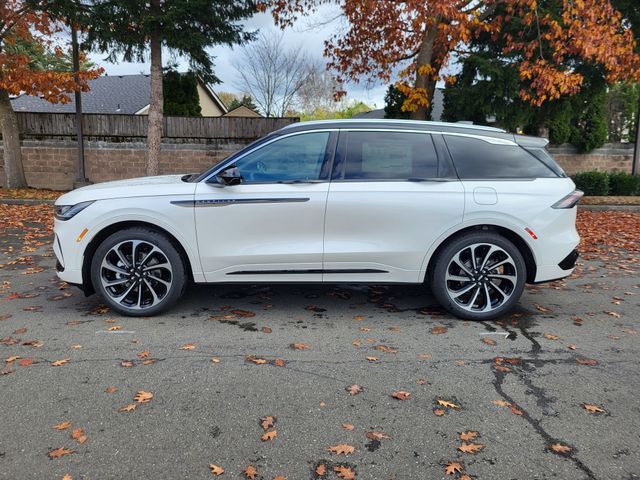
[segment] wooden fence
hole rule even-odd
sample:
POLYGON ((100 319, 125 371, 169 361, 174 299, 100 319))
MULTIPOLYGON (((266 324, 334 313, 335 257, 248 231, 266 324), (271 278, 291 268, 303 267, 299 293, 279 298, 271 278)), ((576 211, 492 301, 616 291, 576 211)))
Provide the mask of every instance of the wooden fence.
MULTIPOLYGON (((299 120, 298 118, 222 117, 164 117, 163 138, 219 139, 253 140, 299 120)), ((91 114, 83 114, 83 134, 88 137, 122 137, 126 138, 147 137, 147 115, 91 114)), ((65 113, 39 113, 17 112, 19 126, 23 138, 61 137, 76 135, 75 114, 65 113)))

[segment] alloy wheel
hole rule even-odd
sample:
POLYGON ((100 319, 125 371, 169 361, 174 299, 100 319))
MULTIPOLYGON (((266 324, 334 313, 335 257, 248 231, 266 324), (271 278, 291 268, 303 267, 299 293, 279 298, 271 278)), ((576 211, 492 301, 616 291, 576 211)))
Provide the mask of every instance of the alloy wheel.
POLYGON ((172 268, 167 256, 160 248, 147 241, 134 239, 121 242, 112 247, 103 258, 100 269, 100 278, 102 286, 107 295, 115 302, 128 309, 141 310, 156 306, 165 298, 170 291, 173 279, 172 268))
POLYGON ((470 312, 488 312, 498 309, 507 302, 515 290, 518 279, 518 273, 514 259, 502 248, 492 243, 476 243, 464 247, 453 256, 447 267, 445 279, 447 295, 460 307, 470 312))

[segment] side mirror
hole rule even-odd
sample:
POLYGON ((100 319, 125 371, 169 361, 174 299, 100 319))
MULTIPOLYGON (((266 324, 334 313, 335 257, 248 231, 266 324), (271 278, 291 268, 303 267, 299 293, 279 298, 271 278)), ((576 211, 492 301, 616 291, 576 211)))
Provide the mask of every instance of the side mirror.
POLYGON ((225 169, 218 174, 217 174, 215 178, 218 183, 223 186, 231 186, 240 184, 242 181, 242 177, 238 168, 234 165, 225 169))

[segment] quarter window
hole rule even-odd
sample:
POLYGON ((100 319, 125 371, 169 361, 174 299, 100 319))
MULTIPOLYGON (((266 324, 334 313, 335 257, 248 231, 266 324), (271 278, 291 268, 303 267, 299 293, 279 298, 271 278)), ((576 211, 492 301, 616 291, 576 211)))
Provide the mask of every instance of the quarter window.
POLYGON ((498 179, 521 178, 541 178, 558 177, 554 172, 534 156, 518 145, 508 145, 492 144, 480 139, 451 135, 444 135, 448 147, 454 162, 458 175, 462 179, 498 179))
POLYGON ((269 183, 283 181, 297 181, 320 180, 327 177, 325 162, 325 154, 330 132, 312 132, 304 134, 294 135, 276 140, 252 152, 237 160, 235 164, 243 178, 243 183, 269 183))
POLYGON ((370 180, 403 180, 423 178, 433 178, 438 176, 438 159, 431 135, 419 133, 389 132, 377 131, 360 132, 350 131, 348 135, 346 145, 345 179, 355 180, 359 179, 370 180))

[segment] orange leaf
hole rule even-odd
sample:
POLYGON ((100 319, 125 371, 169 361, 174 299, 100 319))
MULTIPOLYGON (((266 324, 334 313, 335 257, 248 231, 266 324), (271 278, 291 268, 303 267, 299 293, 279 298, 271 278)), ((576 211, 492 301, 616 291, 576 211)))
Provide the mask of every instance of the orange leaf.
POLYGON ((54 429, 59 430, 63 430, 67 429, 71 426, 71 422, 69 421, 65 421, 61 423, 53 426, 54 429))
POLYGON ((67 359, 58 360, 51 363, 51 366, 58 367, 56 366, 61 366, 69 362, 70 358, 65 358, 67 359))
POLYGON ((356 384, 346 387, 346 390, 351 396, 356 395, 362 392, 363 390, 364 389, 360 386, 356 384))
POLYGON ((71 438, 75 440, 79 443, 82 444, 86 442, 87 438, 82 428, 75 428, 71 433, 71 438))
POLYGON ((216 476, 222 475, 224 472, 225 471, 223 467, 213 464, 209 464, 208 466, 210 469, 212 474, 216 476))
POLYGON ((453 475, 457 473, 462 473, 462 466, 460 463, 456 462, 449 462, 445 467, 445 474, 449 475, 453 475))
POLYGON ((257 470, 254 466, 250 465, 243 470, 243 473, 247 479, 251 480, 255 480, 258 474, 257 470))
POLYGON ((366 437, 371 440, 375 440, 380 441, 384 439, 388 439, 392 437, 382 432, 371 431, 366 433, 366 437))
POLYGON ((293 343, 289 346, 293 349, 296 350, 305 350, 310 348, 311 347, 307 344, 303 343, 293 343))
POLYGON ((392 397, 398 400, 403 400, 401 401, 408 400, 411 395, 411 393, 410 392, 402 391, 395 391, 397 392, 393 392, 392 397))
POLYGON ((48 452, 48 456, 52 459, 56 459, 66 455, 69 455, 76 452, 74 450, 61 447, 48 452))
POLYGON ((142 391, 138 391, 136 395, 134 396, 134 400, 139 403, 146 403, 150 402, 154 395, 150 392, 146 392, 141 390, 142 391))
POLYGON ((474 439, 478 436, 478 432, 472 431, 468 431, 470 432, 462 432, 459 434, 459 438, 464 442, 466 442, 470 441, 474 439))
POLYGON ((114 393, 118 391, 118 388, 111 386, 109 386, 105 388, 104 392, 107 393, 114 393))
POLYGON ((277 436, 277 432, 276 430, 272 430, 265 433, 260 437, 261 441, 266 442, 266 441, 270 441, 276 438, 277 436))
POLYGON ((488 345, 493 346, 497 345, 497 342, 492 339, 487 337, 483 337, 482 340, 482 342, 488 345))
POLYGON ((268 430, 274 426, 276 421, 275 417, 271 416, 266 416, 262 418, 261 419, 261 426, 265 431, 268 430))
POLYGON ((347 455, 351 454, 355 451, 355 447, 351 446, 347 444, 336 444, 338 445, 328 447, 328 451, 329 451, 338 455, 347 455))
POLYGON ((570 453, 572 449, 568 446, 558 443, 556 443, 549 446, 549 449, 556 453, 562 454, 565 455, 570 453))
POLYGON ((443 326, 436 326, 431 329, 431 334, 435 334, 433 335, 439 334, 443 334, 447 332, 447 328, 443 326))
POLYGON ((466 453, 474 454, 478 452, 485 447, 484 446, 483 444, 466 443, 464 443, 460 446, 456 448, 461 452, 466 453))
POLYGON ((122 412, 130 412, 136 409, 136 404, 129 404, 124 407, 122 407, 117 411, 122 412))
POLYGON ((592 404, 583 404, 583 408, 587 410, 590 413, 604 413, 605 411, 604 409, 596 405, 592 404))
POLYGON ((350 467, 342 466, 335 466, 334 468, 334 472, 336 472, 338 476, 344 480, 354 480, 355 478, 355 473, 350 467))
POLYGON ((443 407, 447 408, 458 409, 460 408, 460 406, 448 401, 439 399, 438 401, 437 399, 437 403, 443 407))
POLYGON ((188 343, 180 347, 181 350, 193 350, 197 347, 195 345, 191 343, 188 343))
POLYGON ((342 426, 343 429, 351 431, 355 428, 353 424, 347 423, 343 423, 342 426))
POLYGON ((324 476, 326 472, 326 466, 323 464, 321 464, 316 467, 315 472, 317 476, 324 476))

